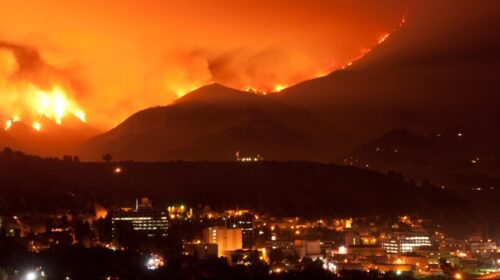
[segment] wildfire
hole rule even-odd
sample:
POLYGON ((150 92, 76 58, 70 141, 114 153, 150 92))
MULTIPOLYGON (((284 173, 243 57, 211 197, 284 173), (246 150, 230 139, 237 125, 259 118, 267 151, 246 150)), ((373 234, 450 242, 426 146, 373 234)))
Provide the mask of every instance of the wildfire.
MULTIPOLYGON (((399 29, 403 27, 406 22, 406 12, 405 12, 400 21, 398 26, 394 28, 391 32, 387 33, 386 33, 379 38, 377 42, 377 45, 383 44, 391 35, 399 29)), ((352 65, 355 61, 359 60, 365 56, 367 54, 372 51, 373 48, 369 48, 367 49, 363 49, 357 57, 340 68, 345 69, 348 67, 352 66, 352 65)))
POLYGON ((33 126, 32 124, 33 129, 37 131, 41 131, 42 127, 40 123, 38 122, 33 122, 33 126))
POLYGON ((86 116, 85 112, 81 111, 78 111, 74 113, 75 116, 83 122, 86 122, 86 116))
POLYGON ((390 36, 390 33, 388 33, 384 35, 379 39, 378 43, 381 44, 390 36))
POLYGON ((275 92, 279 92, 287 88, 289 86, 285 85, 279 85, 281 84, 277 85, 276 85, 274 89, 275 92))
POLYGON ((259 92, 257 89, 249 86, 248 85, 245 89, 246 92, 257 93, 259 92))
MULTIPOLYGON (((68 95, 62 87, 55 86, 50 90, 47 91, 40 89, 33 85, 29 85, 18 92, 19 100, 23 100, 22 105, 24 114, 31 116, 32 121, 32 128, 36 131, 42 131, 42 125, 39 121, 41 117, 45 117, 54 120, 58 125, 62 125, 64 117, 68 115, 73 115, 83 122, 86 122, 86 114, 75 102, 69 99, 68 95)), ((5 121, 5 130, 9 130, 15 122, 19 122, 21 119, 18 115, 14 115, 12 118, 5 121)))
POLYGON ((85 123, 85 113, 73 102, 68 99, 67 95, 63 89, 57 86, 53 87, 51 91, 35 90, 34 95, 32 102, 32 107, 41 115, 53 119, 57 124, 61 125, 63 117, 67 114, 72 114, 78 118, 85 123))
POLYGON ((17 116, 13 116, 12 118, 5 121, 5 129, 6 131, 10 129, 15 122, 19 122, 20 120, 21 119, 17 116))
POLYGON ((62 74, 55 70, 43 60, 37 50, 27 46, 18 45, 0 42, 0 115, 12 116, 5 121, 5 130, 10 129, 14 124, 22 119, 29 124, 38 132, 42 129, 41 117, 50 119, 60 125, 62 124, 64 118, 69 115, 73 115, 82 121, 86 119, 85 113, 72 97, 73 90, 70 85, 73 81, 72 77, 62 74), (31 59, 22 59, 27 56, 31 59))
POLYGON ((12 124, 12 120, 8 120, 6 121, 5 130, 9 130, 11 128, 12 124))
MULTIPOLYGON (((370 52, 377 46, 384 43, 390 36, 405 25, 406 21, 406 11, 401 18, 398 25, 389 32, 382 35, 376 39, 375 46, 370 47, 361 49, 358 55, 353 59, 345 64, 341 66, 332 64, 332 66, 328 67, 323 70, 317 72, 314 76, 316 78, 320 78, 326 76, 330 73, 336 70, 341 69, 345 69, 353 65, 357 61, 361 59, 370 52)), ((252 93, 265 95, 267 93, 254 87, 245 87, 245 91, 252 93)), ((278 84, 273 87, 273 92, 278 93, 289 87, 289 85, 283 84, 278 84)))
POLYGON ((246 87, 244 90, 247 92, 257 94, 263 95, 267 95, 267 92, 266 91, 262 91, 254 87, 246 87))

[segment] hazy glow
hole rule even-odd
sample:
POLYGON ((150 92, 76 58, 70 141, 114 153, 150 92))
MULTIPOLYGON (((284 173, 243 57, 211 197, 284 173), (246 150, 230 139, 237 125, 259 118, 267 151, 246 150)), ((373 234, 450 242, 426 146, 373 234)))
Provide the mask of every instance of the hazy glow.
POLYGON ((85 121, 85 113, 81 110, 78 107, 73 101, 67 99, 66 93, 62 89, 58 87, 54 87, 51 91, 47 92, 39 90, 36 90, 35 93, 36 98, 33 101, 35 102, 31 105, 37 110, 40 115, 52 118, 59 124, 62 124, 63 117, 67 114, 70 113, 74 115, 80 119, 80 120, 85 121))
POLYGON ((72 114, 85 121, 85 113, 76 102, 74 94, 69 94, 67 88, 71 88, 71 79, 66 77, 66 74, 44 63, 34 50, 17 45, 3 43, 0 39, 0 115, 8 118, 11 116, 8 128, 15 122, 22 119, 28 122, 37 121, 43 116, 51 119, 61 125, 64 117, 69 114, 72 114))
POLYGON ((28 3, 21 1, 0 1, 0 114, 8 116, 19 115, 24 119, 36 120, 36 115, 25 108, 24 92, 30 87, 46 93, 49 99, 40 101, 34 109, 49 113, 55 121, 64 122, 64 115, 71 113, 96 125, 105 128, 115 125, 131 114, 146 107, 168 104, 177 98, 201 86, 216 82, 231 87, 258 93, 277 92, 302 81, 325 75, 361 57, 402 22, 401 17, 405 10, 403 2, 389 0, 371 1, 312 0, 307 2, 284 0, 267 1, 261 0, 247 0, 228 2, 224 0, 189 0, 180 2, 171 0, 131 1, 108 0, 103 2, 80 0, 71 1, 51 0, 33 0, 28 3), (55 88, 63 89, 63 95, 53 95, 55 88))
POLYGON ((36 278, 36 273, 34 272, 30 272, 26 275, 25 279, 28 280, 35 280, 36 278))
POLYGON ((21 109, 36 119, 42 116, 53 119, 58 124, 62 124, 64 117, 68 114, 72 114, 80 119, 80 120, 85 121, 85 113, 78 107, 74 101, 68 99, 67 95, 63 89, 59 87, 54 87, 50 90, 46 91, 37 88, 33 85, 30 85, 18 93, 19 94, 18 98, 23 100, 22 103, 27 106, 21 109), (37 114, 33 114, 34 111, 37 114))
POLYGON ((283 90, 289 86, 283 85, 276 85, 274 89, 275 92, 279 92, 283 90))
POLYGON ((6 121, 5 130, 9 130, 11 128, 12 124, 12 120, 8 120, 6 121))
POLYGON ((86 122, 86 116, 85 112, 81 111, 78 111, 74 112, 74 115, 83 122, 86 122))
POLYGON ((42 125, 38 122, 33 122, 33 126, 32 124, 33 129, 35 129, 37 131, 41 131, 42 127, 42 125))

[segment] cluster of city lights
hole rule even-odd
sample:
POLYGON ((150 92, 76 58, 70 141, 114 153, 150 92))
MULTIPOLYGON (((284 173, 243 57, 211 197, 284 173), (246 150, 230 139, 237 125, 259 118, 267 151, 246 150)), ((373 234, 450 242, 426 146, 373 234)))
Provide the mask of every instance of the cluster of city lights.
POLYGON ((259 153, 258 155, 253 157, 249 156, 242 157, 241 158, 239 150, 235 153, 236 159, 236 161, 241 162, 257 162, 262 161, 264 160, 262 156, 259 153))
POLYGON ((164 266, 164 257, 158 254, 152 254, 148 259, 146 263, 146 266, 148 270, 156 270, 164 266))
POLYGON ((45 279, 45 273, 42 269, 41 267, 40 267, 36 269, 31 271, 26 272, 23 278, 21 279, 26 280, 30 280, 45 279))

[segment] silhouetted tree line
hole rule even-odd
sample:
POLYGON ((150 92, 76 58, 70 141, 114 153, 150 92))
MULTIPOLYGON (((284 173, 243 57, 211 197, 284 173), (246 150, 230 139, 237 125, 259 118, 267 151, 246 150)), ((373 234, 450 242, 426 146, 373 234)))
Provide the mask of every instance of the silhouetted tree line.
POLYGON ((149 196, 158 207, 164 207, 173 203, 183 202, 193 206, 208 205, 215 209, 234 208, 249 208, 279 216, 323 217, 348 216, 394 216, 402 213, 430 217, 444 224, 453 222, 463 228, 465 224, 474 224, 478 221, 500 225, 499 217, 490 213, 498 213, 498 203, 476 203, 468 197, 462 197, 428 183, 418 185, 399 173, 382 174, 358 168, 309 162, 263 162, 251 163, 229 162, 166 162, 150 163, 128 162, 86 163, 75 160, 37 157, 6 149, 0 155, 0 214, 18 211, 54 211, 65 209, 77 213, 94 211, 96 201, 107 207, 132 205, 136 197, 149 196), (121 167, 122 173, 114 173, 115 167, 121 167))
POLYGON ((329 280, 344 279, 348 280, 389 279, 413 279, 411 274, 398 275, 391 273, 382 274, 372 271, 368 272, 356 271, 341 271, 337 274, 324 270, 322 261, 304 258, 295 271, 276 273, 270 273, 271 267, 257 258, 251 258, 251 264, 246 266, 240 265, 231 266, 225 258, 212 257, 201 259, 195 256, 173 255, 167 255, 165 266, 155 271, 146 270, 146 263, 149 255, 137 253, 132 251, 112 251, 107 249, 97 248, 87 249, 77 245, 69 246, 57 246, 49 250, 44 251, 38 254, 27 253, 25 249, 8 242, 0 242, 2 246, 0 252, 0 273, 13 275, 17 272, 21 275, 36 267, 42 267, 46 276, 44 279, 63 279, 67 277, 78 280, 99 279, 122 279, 126 280, 143 279, 211 280, 313 280, 329 280))

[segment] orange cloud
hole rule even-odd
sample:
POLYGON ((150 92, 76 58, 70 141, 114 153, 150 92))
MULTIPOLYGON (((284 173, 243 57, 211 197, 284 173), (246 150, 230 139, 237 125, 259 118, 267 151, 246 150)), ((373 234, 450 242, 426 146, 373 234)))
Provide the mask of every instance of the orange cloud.
MULTIPOLYGON (((106 129, 117 124, 132 113, 145 107, 168 104, 190 90, 208 83, 216 82, 241 89, 249 87, 264 91, 271 91, 279 85, 292 85, 342 67, 366 49, 378 43, 381 37, 398 25, 405 8, 400 1, 357 1, 323 0, 300 1, 280 0, 273 1, 255 0, 250 1, 196 0, 183 1, 163 0, 139 1, 34 0, 28 1, 1 1, 0 6, 0 40, 33 47, 48 71, 58 77, 62 72, 49 69, 78 69, 77 78, 63 79, 86 112, 89 122, 106 129)), ((14 67, 4 53, 0 66, 0 75, 5 76, 14 67)), ((37 72, 29 72, 36 73, 28 79, 43 83, 37 72)))

